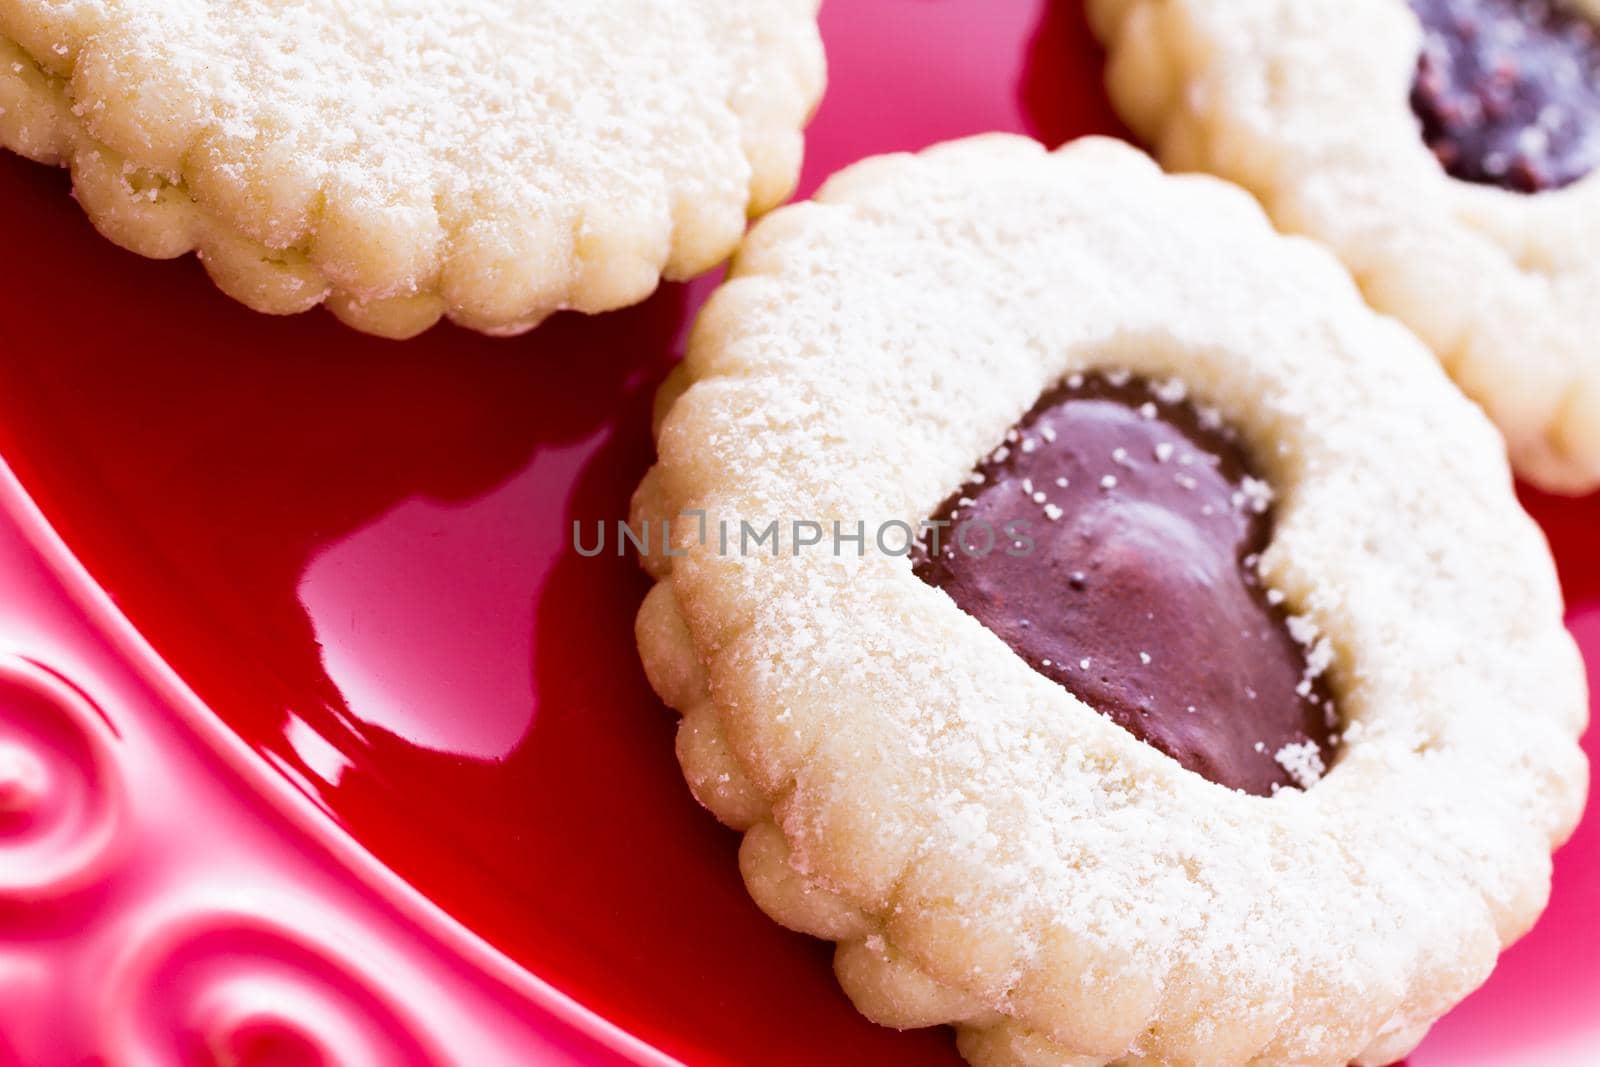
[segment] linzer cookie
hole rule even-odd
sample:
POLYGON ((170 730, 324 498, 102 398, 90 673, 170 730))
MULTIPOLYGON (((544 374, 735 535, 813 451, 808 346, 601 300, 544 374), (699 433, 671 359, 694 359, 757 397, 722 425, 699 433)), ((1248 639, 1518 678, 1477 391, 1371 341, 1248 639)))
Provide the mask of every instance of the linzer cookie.
POLYGON ((1277 235, 1249 196, 1207 176, 1167 177, 1133 148, 1087 139, 1050 154, 1024 138, 990 136, 863 162, 756 226, 695 327, 686 360, 661 393, 657 462, 638 491, 630 524, 655 583, 638 616, 639 649, 653 686, 682 716, 677 752, 694 796, 744 837, 739 863, 753 898, 781 924, 835 941, 838 979, 865 1015, 892 1027, 954 1024, 967 1059, 982 1065, 1386 1064, 1402 1057, 1536 919, 1547 895, 1551 855, 1580 813, 1588 771, 1576 743, 1587 713, 1582 673, 1543 540, 1516 502, 1499 436, 1410 332, 1370 310, 1336 260, 1310 243, 1277 235))
POLYGON ((813 0, 582 0, 447 0, 418 4, 383 0, 293 5, 247 0, 144 3, 125 0, 8 0, 0 4, 0 146, 72 169, 76 196, 102 233, 140 254, 167 258, 195 250, 219 287, 255 309, 275 313, 300 312, 321 303, 359 329, 392 336, 413 335, 443 316, 488 333, 515 333, 560 308, 603 311, 641 300, 665 277, 686 278, 718 264, 738 242, 747 218, 785 199, 798 176, 802 126, 822 89, 823 63, 813 0))
POLYGON ((1281 228, 1317 238, 1343 258, 1373 306, 1402 320, 1428 343, 1448 371, 1504 432, 1517 473, 1550 490, 1585 493, 1600 484, 1600 309, 1592 298, 1600 278, 1600 22, 1600 4, 1579 0, 1090 0, 1090 15, 1109 52, 1108 85, 1122 115, 1172 169, 1210 171, 1248 186, 1281 228))

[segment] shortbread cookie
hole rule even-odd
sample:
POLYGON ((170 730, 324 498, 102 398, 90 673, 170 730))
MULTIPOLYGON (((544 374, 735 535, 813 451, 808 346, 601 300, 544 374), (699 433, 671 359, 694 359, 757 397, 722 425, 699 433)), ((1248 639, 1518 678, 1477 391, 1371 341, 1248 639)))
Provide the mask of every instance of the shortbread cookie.
POLYGON ((1205 176, 1168 177, 1127 145, 1088 139, 1051 153, 1020 137, 989 136, 861 163, 755 227, 696 324, 685 363, 662 390, 658 461, 637 492, 631 526, 656 581, 636 627, 651 684, 683 716, 677 750, 694 796, 744 837, 740 864, 753 899, 785 926, 837 941, 837 976, 863 1013, 896 1028, 954 1023, 966 1057, 983 1065, 1384 1065, 1404 1055, 1534 921, 1547 897, 1551 850, 1569 834, 1582 806, 1588 770, 1575 740, 1587 718, 1584 680, 1543 538, 1517 505, 1499 436, 1410 333, 1370 310, 1332 256, 1305 240, 1278 236, 1246 193, 1205 176))
POLYGON ((105 236, 145 256, 173 257, 194 249, 220 288, 259 311, 290 314, 321 304, 361 330, 397 337, 419 333, 442 315, 488 333, 515 334, 560 308, 601 311, 637 302, 665 278, 688 278, 718 264, 736 245, 747 218, 784 200, 797 180, 803 123, 820 95, 824 71, 814 0, 383 0, 272 2, 265 0, 0 0, 0 143, 33 159, 71 167, 78 200, 105 236))
POLYGON ((1517 472, 1543 488, 1578 493, 1600 486, 1600 261, 1600 36, 1600 2, 1584 0, 1088 0, 1093 23, 1109 50, 1108 85, 1121 114, 1171 169, 1210 171, 1248 186, 1281 228, 1322 240, 1346 263, 1373 306, 1402 320, 1426 341, 1455 379, 1504 432, 1517 472))

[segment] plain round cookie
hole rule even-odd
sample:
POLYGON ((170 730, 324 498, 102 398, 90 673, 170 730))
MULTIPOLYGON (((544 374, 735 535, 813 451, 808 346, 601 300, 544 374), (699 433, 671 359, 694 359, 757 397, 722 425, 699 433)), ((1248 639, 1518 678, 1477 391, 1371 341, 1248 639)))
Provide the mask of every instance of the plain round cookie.
MULTIPOLYGON (((1422 39, 1420 23, 1405 0, 1089 0, 1090 18, 1109 51, 1108 88, 1121 115, 1171 169, 1208 171, 1241 183, 1256 194, 1280 228, 1323 241, 1345 262, 1373 306, 1400 319, 1427 342, 1460 386, 1487 411, 1506 436, 1517 472, 1542 488, 1575 493, 1600 487, 1600 255, 1600 174, 1592 174, 1563 189, 1530 195, 1450 178, 1424 143, 1409 99, 1422 39)), ((1600 16, 1600 4, 1579 5, 1600 16)))
POLYGON ((995 135, 862 162, 755 227, 694 327, 687 359, 661 391, 657 461, 635 495, 632 526, 671 524, 671 556, 656 539, 644 562, 657 581, 637 617, 639 649, 652 686, 682 717, 677 752, 694 796, 744 837, 739 862, 752 897, 781 924, 837 942, 836 974, 863 1013, 896 1028, 955 1023, 965 1055, 977 1065, 1389 1064, 1489 973, 1499 950, 1531 926, 1547 898, 1551 849, 1569 834, 1581 810, 1588 769, 1575 741, 1588 714, 1581 662, 1565 629, 1554 571, 1540 534, 1516 503, 1499 436, 1410 333, 1370 310, 1334 259, 1306 241, 1278 236, 1246 193, 1205 176, 1168 177, 1127 145, 1091 138, 1049 154, 1029 139, 995 135), (1334 648, 1330 679, 1348 726, 1342 753, 1320 784, 1266 798, 1232 792, 1185 770, 1047 680, 869 534, 863 548, 794 550, 791 520, 916 523, 933 511, 1053 383, 1098 368, 1181 382, 1231 423, 1277 494, 1276 530, 1260 572, 1334 648), (780 520, 778 547, 722 551, 719 528, 780 520))
POLYGON ((36 160, 70 166, 78 199, 106 237, 141 254, 165 259, 195 250, 220 288, 260 312, 293 313, 321 304, 358 329, 394 337, 413 336, 443 316, 491 334, 519 333, 560 308, 597 312, 643 300, 661 279, 689 278, 720 263, 735 247, 748 218, 784 200, 797 180, 804 125, 825 79, 815 0, 362 0, 338 5, 325 0, 0 0, 0 144, 36 160))

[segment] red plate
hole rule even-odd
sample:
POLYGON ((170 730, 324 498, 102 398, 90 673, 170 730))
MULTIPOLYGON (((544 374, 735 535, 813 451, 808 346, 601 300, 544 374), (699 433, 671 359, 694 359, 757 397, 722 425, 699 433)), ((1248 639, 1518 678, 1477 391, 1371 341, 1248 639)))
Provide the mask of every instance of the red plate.
MULTIPOLYGON (((861 1021, 833 984, 827 946, 781 931, 747 901, 735 867, 736 840, 692 804, 672 758, 673 719, 650 694, 636 661, 630 625, 646 583, 628 558, 581 559, 569 550, 572 521, 620 517, 649 459, 648 404, 709 284, 667 288, 642 307, 592 320, 566 314, 520 340, 491 340, 447 327, 401 345, 357 335, 321 313, 283 320, 256 316, 217 294, 192 259, 158 265, 114 249, 84 222, 61 175, 7 156, 0 163, 8 255, 0 301, 0 452, 21 483, 0 479, 8 517, 0 533, 0 642, 28 659, 0 661, 0 801, 20 796, 34 823, 0 822, 0 1062, 77 1063, 94 1054, 135 1062, 207 1062, 207 1040, 301 1063, 315 1046, 342 1064, 367 1042, 384 1062, 660 1062, 660 1053, 692 1064, 959 1063, 946 1031, 894 1034, 861 1021), (7 858, 41 856, 81 870, 10 891, 7 858)), ((989 129, 1023 130, 1052 143, 1086 132, 1116 132, 1078 5, 871 0, 827 7, 831 92, 811 131, 803 192, 852 159, 989 129)), ((1600 1062, 1599 833, 1591 823, 1559 858, 1552 909, 1484 989, 1441 1024, 1412 1062, 1417 1067, 1600 1062)), ((1600 501, 1529 500, 1555 541, 1579 639, 1600 660, 1600 501)))

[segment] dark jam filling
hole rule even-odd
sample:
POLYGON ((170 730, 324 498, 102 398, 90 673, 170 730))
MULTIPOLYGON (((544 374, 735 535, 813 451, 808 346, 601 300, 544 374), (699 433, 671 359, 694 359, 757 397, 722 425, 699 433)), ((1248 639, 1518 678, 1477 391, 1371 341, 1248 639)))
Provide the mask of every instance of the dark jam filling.
POLYGON ((1336 716, 1328 689, 1312 661, 1326 659, 1325 646, 1311 651, 1293 635, 1278 596, 1263 586, 1255 566, 1273 531, 1269 489, 1251 476, 1240 447, 1218 420, 1183 402, 1180 388, 1151 388, 1121 377, 1074 377, 1041 400, 932 519, 953 525, 928 528, 913 554, 914 572, 999 636, 1034 668, 1146 742, 1213 782, 1260 796, 1313 784, 1333 756, 1336 716), (982 551, 993 531, 1004 550, 982 551))
POLYGON ((1551 0, 1409 0, 1424 29, 1424 42, 1410 101, 1421 122, 1423 138, 1447 172, 1458 179, 1529 193, 1561 188, 1589 174, 1600 161, 1600 37, 1593 22, 1551 0))

